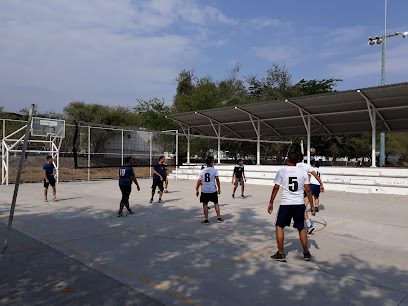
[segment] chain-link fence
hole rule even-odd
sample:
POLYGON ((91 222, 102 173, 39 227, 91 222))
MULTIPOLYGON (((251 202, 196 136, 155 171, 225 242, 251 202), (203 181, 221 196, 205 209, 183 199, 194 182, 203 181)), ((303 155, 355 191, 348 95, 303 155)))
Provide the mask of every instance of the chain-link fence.
MULTIPOLYGON (((178 159, 178 137, 175 131, 168 132, 148 131, 137 129, 113 128, 87 125, 65 125, 65 137, 62 141, 59 153, 59 181, 103 179, 118 177, 118 168, 122 165, 125 158, 130 156, 134 159, 135 173, 137 177, 146 177, 151 176, 151 165, 157 164, 159 156, 166 156, 170 171, 175 169, 178 159), (76 153, 73 152, 76 145, 76 153), (77 137, 74 145, 75 136, 77 137)), ((40 140, 36 142, 30 142, 26 155, 22 178, 22 182, 39 182, 43 180, 42 167, 46 162, 50 144, 40 142, 43 138, 30 136, 30 140, 40 140)), ((7 119, 0 119, 0 129, 2 133, 2 143, 4 138, 26 125, 26 121, 7 119)), ((9 182, 14 183, 17 172, 17 167, 21 153, 13 152, 8 155, 9 182)), ((25 130, 13 136, 16 140, 23 135, 25 130)), ((2 151, 2 168, 6 153, 2 151)), ((19 142, 14 149, 18 151, 21 146, 19 142)))

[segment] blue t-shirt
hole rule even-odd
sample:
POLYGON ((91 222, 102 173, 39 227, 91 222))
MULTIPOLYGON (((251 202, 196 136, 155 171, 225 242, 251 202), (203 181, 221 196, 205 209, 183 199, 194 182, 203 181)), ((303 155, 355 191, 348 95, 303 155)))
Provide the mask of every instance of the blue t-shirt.
MULTIPOLYGON (((158 173, 164 178, 165 176, 166 167, 167 169, 166 165, 158 163, 154 166, 154 170, 158 173)), ((160 177, 154 173, 153 175, 153 179, 160 179, 160 177)))
POLYGON ((54 179, 54 173, 53 175, 54 165, 52 163, 50 164, 47 163, 43 165, 43 170, 46 170, 46 176, 48 180, 54 179))
POLYGON ((135 176, 133 169, 133 167, 129 166, 121 166, 119 170, 119 185, 124 186, 130 186, 132 185, 132 181, 131 177, 134 176, 135 176))

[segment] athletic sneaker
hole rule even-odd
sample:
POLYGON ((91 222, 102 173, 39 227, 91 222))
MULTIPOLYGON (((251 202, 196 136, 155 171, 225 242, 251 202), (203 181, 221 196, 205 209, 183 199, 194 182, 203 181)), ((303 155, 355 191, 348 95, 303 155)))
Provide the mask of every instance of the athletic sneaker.
POLYGON ((285 254, 281 254, 278 252, 280 251, 276 252, 276 254, 272 255, 271 258, 277 261, 286 262, 286 258, 285 254))
POLYGON ((167 188, 165 191, 164 189, 164 193, 168 193, 168 192, 167 188))
POLYGON ((117 217, 122 217, 123 215, 123 214, 118 212, 117 217))
POLYGON ((314 229, 313 225, 309 227, 307 231, 307 234, 311 234, 314 230, 314 229))
POLYGON ((232 198, 235 199, 235 195, 233 194, 232 193, 232 198))
POLYGON ((224 222, 224 219, 220 218, 218 218, 217 221, 217 223, 220 223, 224 222))
POLYGON ((45 197, 44 202, 48 202, 48 199, 46 198, 45 197))
POLYGON ((241 195, 241 198, 245 198, 245 196, 243 195, 241 195))
POLYGON ((152 197, 149 201, 149 203, 153 203, 153 199, 152 197))
POLYGON ((205 220, 201 222, 201 223, 209 225, 210 224, 208 220, 205 220))
POLYGON ((52 201, 55 202, 57 201, 57 198, 55 196, 52 201))
POLYGON ((315 207, 315 211, 318 212, 319 210, 319 208, 317 207, 315 207))
POLYGON ((126 213, 129 215, 133 214, 135 213, 131 210, 130 210, 126 213))
POLYGON ((306 261, 310 261, 311 257, 311 255, 309 251, 305 253, 304 254, 304 260, 306 261))
POLYGON ((162 203, 163 202, 162 199, 159 198, 158 203, 162 203))

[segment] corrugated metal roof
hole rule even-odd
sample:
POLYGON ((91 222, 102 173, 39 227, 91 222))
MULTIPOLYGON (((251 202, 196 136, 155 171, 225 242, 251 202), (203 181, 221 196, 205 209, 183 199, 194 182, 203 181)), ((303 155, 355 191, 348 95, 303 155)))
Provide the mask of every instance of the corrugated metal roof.
POLYGON ((372 130, 366 97, 371 105, 376 109, 376 130, 381 132, 392 131, 408 131, 408 82, 389 85, 373 87, 356 90, 351 90, 265 102, 221 108, 169 115, 168 118, 188 126, 203 135, 210 136, 217 136, 212 125, 221 125, 221 136, 234 138, 257 139, 257 135, 253 125, 260 119, 261 139, 266 140, 272 137, 303 136, 307 134, 302 116, 311 116, 311 129, 312 135, 346 134, 353 133, 370 133, 372 130))

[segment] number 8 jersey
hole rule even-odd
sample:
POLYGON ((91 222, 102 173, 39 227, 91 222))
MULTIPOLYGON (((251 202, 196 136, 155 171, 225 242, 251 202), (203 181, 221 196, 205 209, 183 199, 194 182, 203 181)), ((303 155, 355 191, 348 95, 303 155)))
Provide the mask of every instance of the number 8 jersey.
POLYGON ((289 166, 279 170, 274 180, 274 184, 282 186, 282 197, 280 205, 305 205, 304 194, 304 184, 309 184, 309 181, 307 173, 304 170, 294 166, 289 166))
POLYGON ((216 182, 215 177, 218 177, 218 171, 212 167, 207 167, 200 171, 200 173, 198 179, 202 181, 202 193, 213 193, 217 192, 216 186, 216 182))

